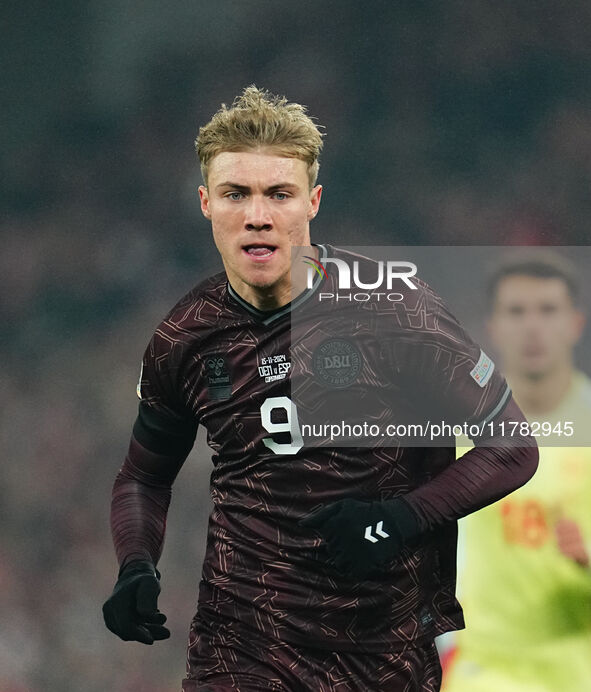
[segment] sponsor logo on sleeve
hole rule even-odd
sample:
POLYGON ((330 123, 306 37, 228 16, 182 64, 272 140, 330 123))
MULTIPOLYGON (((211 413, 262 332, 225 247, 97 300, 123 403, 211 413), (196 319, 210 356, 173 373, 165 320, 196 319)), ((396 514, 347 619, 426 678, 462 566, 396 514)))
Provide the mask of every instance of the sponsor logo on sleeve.
POLYGON ((495 366, 492 360, 485 352, 481 350, 479 360, 470 372, 471 377, 473 378, 480 387, 484 387, 490 379, 494 371, 495 366))

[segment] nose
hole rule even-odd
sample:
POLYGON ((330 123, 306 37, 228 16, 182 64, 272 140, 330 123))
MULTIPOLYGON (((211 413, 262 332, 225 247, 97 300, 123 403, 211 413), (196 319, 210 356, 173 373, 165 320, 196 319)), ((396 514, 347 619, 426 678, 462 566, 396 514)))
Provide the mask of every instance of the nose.
POLYGON ((263 198, 253 195, 246 206, 245 211, 245 227, 249 230, 270 230, 272 227, 272 221, 267 201, 263 198))

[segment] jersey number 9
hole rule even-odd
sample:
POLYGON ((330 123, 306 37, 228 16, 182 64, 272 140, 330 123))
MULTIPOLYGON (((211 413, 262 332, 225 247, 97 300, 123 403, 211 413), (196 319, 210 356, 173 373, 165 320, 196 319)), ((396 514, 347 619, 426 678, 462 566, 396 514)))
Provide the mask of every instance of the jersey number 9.
POLYGON ((272 451, 276 454, 286 454, 293 455, 297 453, 304 445, 299 423, 296 404, 287 396, 267 398, 261 406, 260 410, 262 426, 270 433, 282 433, 289 432, 291 435, 291 442, 278 443, 271 437, 262 438, 263 443, 272 451), (271 412, 276 409, 280 409, 285 411, 287 420, 279 423, 271 421, 271 412))

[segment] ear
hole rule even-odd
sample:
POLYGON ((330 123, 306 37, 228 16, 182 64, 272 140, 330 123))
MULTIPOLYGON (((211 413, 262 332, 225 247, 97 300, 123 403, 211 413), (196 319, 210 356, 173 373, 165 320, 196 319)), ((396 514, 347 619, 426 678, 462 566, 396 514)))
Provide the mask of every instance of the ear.
POLYGON ((308 222, 316 216, 318 212, 323 189, 321 185, 316 185, 310 192, 310 202, 308 212, 308 222))
POLYGON ((211 215, 209 203, 209 196, 207 187, 200 185, 198 189, 199 191, 201 210, 203 214, 207 219, 211 220, 211 215))

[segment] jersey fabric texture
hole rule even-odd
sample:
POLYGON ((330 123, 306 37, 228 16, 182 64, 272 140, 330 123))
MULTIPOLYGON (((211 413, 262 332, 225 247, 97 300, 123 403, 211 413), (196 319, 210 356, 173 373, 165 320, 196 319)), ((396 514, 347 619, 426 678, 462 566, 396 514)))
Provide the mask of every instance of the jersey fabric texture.
MULTIPOLYGON (((141 396, 138 439, 150 450, 150 432, 165 431, 172 445, 188 453, 198 424, 204 425, 212 452, 211 494, 214 504, 209 520, 207 543, 198 602, 221 617, 233 618, 280 641, 338 651, 386 652, 426 643, 442 632, 464 627, 461 607, 455 597, 457 525, 454 521, 431 527, 429 518, 438 512, 437 492, 421 497, 420 488, 455 462, 453 438, 436 448, 402 446, 298 447, 290 431, 273 432, 292 415, 312 416, 337 407, 344 396, 362 398, 369 389, 375 394, 369 415, 380 416, 386 408, 397 420, 434 415, 449 422, 482 422, 494 416, 509 400, 510 392, 503 377, 495 370, 482 387, 471 374, 482 359, 481 351, 427 284, 413 278, 419 290, 407 291, 404 303, 383 302, 344 308, 315 305, 311 319, 306 310, 318 289, 318 281, 291 303, 271 312, 261 312, 241 299, 230 287, 224 272, 203 281, 176 304, 157 328, 144 354, 139 392, 141 396), (386 576, 371 580, 349 579, 337 571, 317 538, 297 525, 298 520, 325 503, 346 497, 369 500, 385 500, 405 495, 426 529, 420 542, 402 551, 386 576), (362 362, 355 379, 345 387, 317 386, 310 363, 313 355, 335 332, 341 335, 345 319, 362 362), (296 394, 303 403, 296 413, 292 405, 296 394)), ((322 255, 374 262, 329 246, 319 246, 322 255)), ((470 495, 471 480, 457 473, 458 503, 470 495)), ((328 267, 323 290, 337 290, 335 273, 328 267)))
MULTIPOLYGON (((446 692, 492 692, 500 689, 551 692, 565 690, 580 692, 591 689, 591 570, 580 566, 559 551, 553 527, 559 518, 573 519, 579 526, 587 543, 591 549, 591 448, 581 446, 565 447, 541 446, 539 471, 528 484, 502 500, 461 521, 462 566, 460 573, 460 597, 465 610, 467 629, 456 636, 457 648, 445 687, 446 692)), ((591 380, 580 371, 575 376, 567 394, 554 412, 543 419, 554 426, 560 422, 573 421, 586 426, 591 418, 591 380)), ((532 423, 537 418, 527 416, 532 423)))
POLYGON ((188 652, 188 675, 182 682, 182 692, 227 692, 234 690, 241 692, 410 692, 439 692, 441 681, 441 666, 434 641, 415 647, 411 641, 398 651, 367 653, 328 651, 307 646, 298 646, 269 637, 263 632, 246 628, 240 623, 220 617, 219 613, 201 607, 192 623, 188 652))

